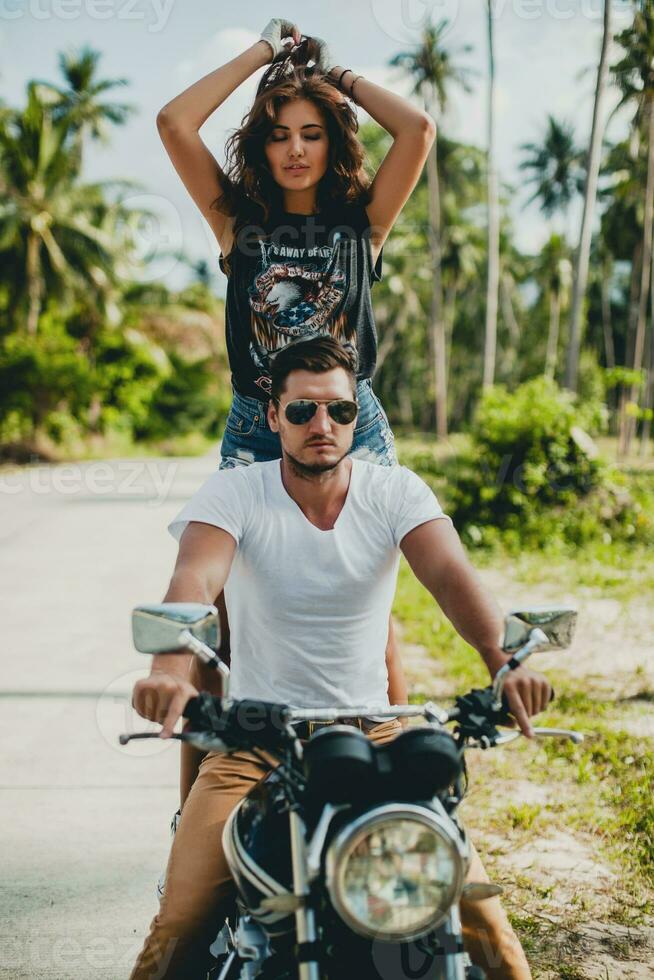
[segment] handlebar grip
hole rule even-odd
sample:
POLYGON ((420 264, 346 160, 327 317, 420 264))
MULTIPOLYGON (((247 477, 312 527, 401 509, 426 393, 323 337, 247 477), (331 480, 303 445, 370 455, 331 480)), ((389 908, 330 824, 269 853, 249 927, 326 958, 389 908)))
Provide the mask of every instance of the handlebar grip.
POLYGON ((196 731, 216 733, 230 743, 241 745, 256 745, 263 748, 276 746, 287 740, 285 728, 290 708, 286 705, 247 699, 229 702, 205 692, 201 692, 197 697, 189 699, 183 711, 183 716, 189 720, 189 729, 196 731))
POLYGON ((198 701, 198 697, 191 697, 188 701, 182 713, 184 717, 191 719, 197 709, 198 701))
POLYGON ((203 731, 214 729, 219 723, 223 715, 222 700, 206 692, 201 692, 198 696, 189 699, 182 713, 190 722, 191 729, 203 731))
POLYGON ((495 722, 496 724, 505 725, 514 723, 513 715, 512 717, 509 704, 506 694, 502 693, 502 705, 501 712, 496 717, 495 722))

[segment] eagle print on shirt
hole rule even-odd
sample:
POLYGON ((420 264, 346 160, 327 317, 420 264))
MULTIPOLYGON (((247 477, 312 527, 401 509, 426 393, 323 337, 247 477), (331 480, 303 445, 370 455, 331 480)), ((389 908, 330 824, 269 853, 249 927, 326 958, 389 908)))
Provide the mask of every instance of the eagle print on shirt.
POLYGON ((261 374, 255 382, 267 395, 270 391, 270 362, 277 352, 291 342, 321 335, 329 335, 340 341, 356 357, 355 329, 350 328, 344 307, 348 293, 348 248, 351 241, 336 231, 332 245, 302 247, 259 241, 261 254, 259 265, 247 290, 251 315, 251 334, 250 353, 261 374))

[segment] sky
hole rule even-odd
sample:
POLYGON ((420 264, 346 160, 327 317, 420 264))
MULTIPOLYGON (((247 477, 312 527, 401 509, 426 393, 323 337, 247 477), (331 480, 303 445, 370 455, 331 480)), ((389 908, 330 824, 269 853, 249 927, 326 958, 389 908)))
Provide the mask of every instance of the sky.
MULTIPOLYGON (((282 15, 297 24, 303 34, 325 38, 336 62, 409 99, 410 82, 387 63, 396 52, 416 46, 426 20, 448 19, 446 43, 455 62, 474 71, 471 94, 454 88, 440 127, 449 137, 485 147, 487 108, 487 25, 485 0, 337 0, 328 3, 287 0, 282 11, 278 2, 205 0, 0 0, 0 97, 11 106, 24 106, 26 81, 35 78, 59 82, 58 54, 87 44, 101 52, 100 76, 127 79, 128 85, 112 90, 114 100, 133 104, 137 110, 124 127, 112 127, 109 146, 87 143, 83 179, 91 181, 128 178, 139 184, 126 203, 153 211, 158 217, 139 228, 139 254, 156 258, 148 278, 161 280, 172 289, 181 288, 190 277, 187 265, 167 255, 181 248, 192 261, 206 260, 215 276, 213 282, 217 295, 224 295, 226 281, 218 266, 219 246, 171 164, 155 127, 158 110, 192 83, 233 58, 256 42, 271 17, 282 15)), ((586 146, 590 132, 597 64, 601 44, 603 0, 492 0, 496 47, 496 147, 500 180, 513 186, 509 206, 519 248, 536 252, 552 230, 535 205, 524 207, 530 193, 519 170, 520 144, 541 139, 549 112, 574 124, 578 145, 586 146)), ((250 77, 211 116, 199 132, 218 161, 223 164, 225 141, 250 107, 263 68, 250 77)), ((631 21, 630 0, 613 0, 615 31, 631 21)), ((609 123, 607 138, 620 139, 628 122, 620 114, 609 123)), ((618 99, 613 88, 604 103, 605 121, 618 99)), ((570 227, 577 228, 579 207, 569 218, 570 227)), ((359 107, 360 123, 370 117, 359 107)))

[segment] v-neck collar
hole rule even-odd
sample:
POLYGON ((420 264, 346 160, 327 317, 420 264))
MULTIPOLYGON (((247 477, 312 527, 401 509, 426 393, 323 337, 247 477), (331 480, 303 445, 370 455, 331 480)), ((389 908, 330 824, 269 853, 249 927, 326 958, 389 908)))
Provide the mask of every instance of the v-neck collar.
POLYGON ((308 519, 306 515, 295 499, 290 495, 284 484, 282 477, 282 459, 280 458, 276 469, 278 485, 279 489, 286 499, 296 508, 298 513, 308 526, 321 534, 329 534, 335 531, 349 508, 354 484, 356 468, 356 460, 351 460, 350 478, 346 497, 340 512, 332 528, 326 529, 320 528, 308 519))

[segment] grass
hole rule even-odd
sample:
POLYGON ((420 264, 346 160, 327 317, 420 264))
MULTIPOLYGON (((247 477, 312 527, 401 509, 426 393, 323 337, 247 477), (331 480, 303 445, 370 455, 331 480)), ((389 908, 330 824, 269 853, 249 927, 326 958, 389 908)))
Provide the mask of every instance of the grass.
POLYGON ((527 585, 539 586, 543 581, 545 568, 556 566, 556 582, 563 589, 580 589, 591 590, 622 601, 626 601, 654 592, 654 565, 651 547, 623 542, 606 543, 599 541, 585 546, 581 552, 567 551, 556 549, 510 555, 500 549, 468 552, 477 567, 492 567, 499 564, 511 564, 514 577, 527 585))
MULTIPOLYGON (((629 688, 637 694, 627 699, 612 698, 591 677, 576 678, 574 662, 561 661, 567 668, 547 672, 558 695, 549 710, 538 717, 538 724, 581 730, 587 738, 580 746, 554 739, 530 743, 522 739, 504 749, 469 753, 470 792, 462 807, 462 816, 482 851, 491 878, 505 883, 505 906, 522 941, 536 979, 596 980, 596 973, 583 970, 589 942, 583 923, 604 923, 602 945, 594 957, 610 954, 615 960, 641 960, 638 928, 654 916, 654 740, 638 736, 638 721, 651 713, 654 694, 643 670, 629 677, 629 688), (610 888, 591 879, 559 878, 529 867, 520 871, 510 862, 515 853, 538 854, 540 842, 553 833, 580 846, 580 854, 613 872, 610 888), (629 936, 616 933, 620 926, 629 926, 629 936)), ((498 551, 471 554, 474 565, 488 564, 511 579, 537 586, 552 582, 570 591, 587 590, 587 597, 619 599, 628 636, 629 605, 645 596, 654 579, 651 558, 638 548, 607 548, 602 543, 565 556, 524 555, 507 557, 498 551)), ((402 560, 394 612, 401 625, 403 643, 422 646, 433 659, 442 704, 444 684, 453 697, 471 687, 487 685, 489 677, 480 657, 463 641, 402 560)), ((433 693, 427 690, 415 693, 418 700, 433 693)), ((423 675, 419 686, 429 686, 423 675)))
MULTIPOLYGON (((534 765, 522 760, 528 777, 544 783, 551 775, 551 763, 560 763, 565 778, 580 785, 591 784, 596 788, 596 805, 589 809, 568 814, 571 822, 592 827, 600 838, 620 838, 617 847, 631 866, 636 866, 654 883, 654 753, 649 743, 614 727, 625 716, 625 707, 621 703, 594 696, 587 690, 580 691, 574 677, 561 671, 548 673, 558 696, 551 708, 539 717, 538 724, 582 730, 588 738, 581 746, 559 741, 543 741, 534 765)), ((473 686, 485 686, 490 678, 480 658, 457 633, 439 609, 431 595, 418 582, 404 560, 401 566, 394 612, 402 625, 404 642, 419 645, 430 651, 439 669, 451 682, 453 696, 473 686)), ((513 806, 506 812, 514 827, 531 828, 540 808, 513 806)), ((647 702, 649 692, 644 691, 643 701, 647 702)))
MULTIPOLYGON (((585 510, 586 505, 582 499, 575 511, 566 510, 565 533, 559 520, 552 522, 547 514, 536 520, 530 534, 539 528, 538 539, 542 545, 536 550, 525 550, 523 539, 513 531, 499 532, 492 528, 483 528, 484 547, 475 547, 467 530, 459 528, 476 565, 483 567, 512 563, 515 577, 526 584, 540 584, 543 580, 543 568, 556 565, 557 583, 566 588, 604 590, 614 599, 627 600, 654 590, 654 563, 651 559, 652 543, 648 535, 636 530, 648 525, 648 515, 654 515, 654 457, 633 457, 616 478, 632 499, 633 522, 610 535, 596 515, 591 518, 585 510), (568 533, 578 525, 569 521, 570 513, 584 530, 582 535, 583 545, 577 543, 575 534, 570 538, 568 533)), ((446 511, 451 509, 452 488, 457 479, 457 456, 469 450, 469 437, 458 433, 442 444, 414 437, 397 439, 399 458, 418 472, 433 488, 446 511)), ((615 440, 604 438, 600 447, 606 459, 615 459, 615 440)))

